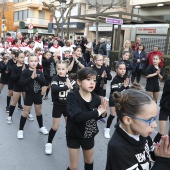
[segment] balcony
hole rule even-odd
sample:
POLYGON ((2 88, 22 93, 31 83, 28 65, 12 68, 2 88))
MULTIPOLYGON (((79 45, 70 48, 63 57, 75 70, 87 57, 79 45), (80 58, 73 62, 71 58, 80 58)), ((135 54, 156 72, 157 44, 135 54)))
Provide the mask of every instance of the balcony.
MULTIPOLYGON (((47 28, 48 27, 48 23, 51 21, 43 19, 30 18, 26 18, 28 19, 23 21, 26 23, 26 26, 31 23, 32 23, 34 27, 42 27, 47 28)), ((15 26, 19 26, 19 21, 15 21, 14 24, 15 26)))
MULTIPOLYGON (((44 7, 42 3, 44 1, 42 0, 25 0, 18 2, 14 2, 14 10, 20 9, 19 10, 22 8, 26 8, 25 7, 29 8, 33 8, 42 10, 43 9, 47 9, 47 7, 44 7)), ((48 3, 48 0, 47 1, 48 3)))
POLYGON ((135 0, 130 0, 130 5, 135 6, 140 6, 138 5, 147 6, 157 6, 157 4, 164 3, 166 5, 170 5, 170 0, 148 0, 150 1, 146 0, 141 0, 143 1, 135 0))

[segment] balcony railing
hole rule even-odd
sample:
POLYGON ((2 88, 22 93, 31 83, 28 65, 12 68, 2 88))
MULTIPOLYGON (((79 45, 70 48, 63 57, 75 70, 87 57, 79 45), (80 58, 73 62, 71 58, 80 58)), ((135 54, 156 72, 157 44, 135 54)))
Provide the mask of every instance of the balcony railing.
POLYGON ((35 26, 46 26, 47 28, 49 21, 49 20, 42 19, 32 18, 27 18, 27 23, 26 21, 27 24, 31 23, 35 26))

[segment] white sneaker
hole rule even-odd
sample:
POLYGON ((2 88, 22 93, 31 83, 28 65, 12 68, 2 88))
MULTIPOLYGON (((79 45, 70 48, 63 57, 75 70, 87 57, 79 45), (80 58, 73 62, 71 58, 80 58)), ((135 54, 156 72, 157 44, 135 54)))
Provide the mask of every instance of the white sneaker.
POLYGON ((12 122, 12 117, 10 116, 8 117, 7 118, 6 123, 9 124, 13 123, 12 122))
POLYGON ((29 114, 27 118, 28 120, 33 121, 34 121, 34 118, 32 114, 29 114))
POLYGON ((17 138, 19 139, 23 139, 23 130, 19 130, 17 133, 17 138))
POLYGON ((52 153, 52 144, 51 143, 47 143, 45 146, 45 152, 47 155, 51 155, 52 153))
POLYGON ((104 137, 108 139, 110 139, 110 128, 104 128, 104 137))
POLYGON ((49 133, 47 129, 45 128, 47 127, 41 127, 40 130, 41 133, 45 135, 47 135, 49 133))

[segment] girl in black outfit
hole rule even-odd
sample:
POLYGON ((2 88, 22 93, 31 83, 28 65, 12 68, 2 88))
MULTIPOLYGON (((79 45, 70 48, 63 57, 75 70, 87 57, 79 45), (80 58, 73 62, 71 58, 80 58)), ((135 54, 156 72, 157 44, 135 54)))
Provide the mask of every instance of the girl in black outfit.
MULTIPOLYGON (((18 55, 18 52, 16 51, 11 51, 11 53, 12 59, 9 60, 7 64, 7 68, 9 77, 8 82, 8 90, 7 101, 6 112, 9 113, 9 109, 12 93, 13 95, 14 82, 12 78, 11 77, 11 71, 13 67, 16 63, 16 55, 18 55)), ((23 109, 23 108, 21 104, 21 98, 19 98, 18 105, 18 109, 24 110, 23 109)))
POLYGON ((51 88, 53 101, 53 112, 52 110, 53 123, 52 128, 51 128, 49 133, 47 145, 46 143, 45 148, 45 153, 48 154, 52 154, 52 142, 56 132, 57 132, 59 125, 60 119, 63 113, 65 120, 66 121, 68 115, 66 103, 66 98, 69 90, 72 89, 72 86, 69 79, 66 76, 66 75, 68 71, 68 67, 69 61, 67 60, 61 60, 57 62, 57 68, 56 66, 57 74, 57 75, 53 77, 51 84, 51 88))
MULTIPOLYGON (((103 64, 103 56, 101 54, 97 54, 99 55, 94 56, 94 61, 95 65, 92 67, 97 73, 97 79, 96 86, 93 92, 98 95, 99 95, 99 96, 102 100, 104 96, 104 89, 103 89, 105 82, 105 80, 111 80, 112 78, 112 77, 109 70, 107 69, 106 68, 103 64)), ((105 120, 104 119, 102 119, 98 121, 105 123, 105 120)))
POLYGON ((2 61, 0 61, 0 71, 1 75, 0 82, 0 94, 5 84, 8 84, 8 80, 9 76, 8 72, 9 72, 7 68, 7 65, 9 58, 7 55, 3 54, 2 57, 2 61))
POLYGON ((75 92, 70 92, 67 97, 67 101, 68 115, 66 127, 66 135, 67 145, 69 149, 69 158, 70 156, 69 166, 67 170, 74 170, 78 168, 79 153, 80 147, 81 145, 83 153, 85 165, 84 168, 86 170, 93 170, 93 164, 94 138, 97 133, 98 133, 98 129, 96 120, 102 118, 100 117, 105 117, 107 106, 107 102, 104 98, 102 102, 98 95, 97 95, 91 92, 95 89, 96 82, 96 78, 97 74, 92 68, 87 67, 78 71, 77 79, 77 83, 79 86, 79 90, 73 91, 75 92))
POLYGON ((170 156, 169 137, 167 136, 162 137, 162 141, 161 145, 157 144, 152 145, 152 141, 149 136, 154 130, 157 125, 156 123, 156 119, 158 115, 158 111, 157 106, 153 99, 146 93, 142 91, 130 90, 126 90, 122 92, 114 92, 112 97, 116 107, 116 112, 119 119, 121 123, 116 125, 116 129, 111 139, 108 144, 106 170, 123 170, 127 169, 132 170, 150 170, 150 155, 153 160, 156 154, 156 159, 154 164, 151 170, 170 170, 170 160, 170 156), (163 156, 168 157, 163 159, 163 156))
POLYGON ((45 82, 44 76, 43 76, 42 72, 37 69, 36 69, 38 62, 37 56, 29 56, 28 62, 29 64, 29 69, 25 69, 22 73, 20 80, 20 84, 25 87, 26 96, 24 102, 24 110, 21 116, 19 128, 19 130, 17 134, 17 138, 19 139, 23 139, 23 129, 25 125, 26 121, 27 118, 33 104, 34 102, 35 110, 36 114, 38 123, 40 130, 41 133, 45 135, 48 134, 48 130, 44 127, 43 126, 43 119, 41 109, 42 111, 42 98, 41 96, 42 86, 44 86, 45 82))
POLYGON ((110 127, 114 118, 116 115, 115 109, 115 105, 113 101, 111 100, 112 98, 112 94, 116 91, 120 92, 125 90, 128 89, 129 85, 129 78, 127 78, 126 74, 125 76, 126 72, 126 66, 124 62, 118 62, 116 66, 116 70, 117 74, 113 79, 110 86, 110 95, 109 100, 110 114, 107 120, 106 128, 104 128, 104 137, 108 139, 110 138, 110 127))
POLYGON ((71 73, 77 73, 78 70, 85 67, 86 65, 84 58, 82 56, 82 50, 80 46, 76 46, 78 47, 75 47, 73 51, 74 51, 73 54, 73 56, 68 60, 70 60, 70 64, 68 68, 70 74, 71 73))
POLYGON ((51 52, 47 51, 46 51, 43 56, 42 63, 44 76, 46 81, 45 87, 44 85, 42 92, 42 96, 44 96, 44 100, 48 99, 48 95, 50 88, 51 81, 54 75, 56 75, 56 63, 55 59, 52 55, 51 52), (45 94, 46 92, 46 96, 45 94))
POLYGON ((153 65, 148 66, 147 70, 146 71, 146 75, 147 81, 146 86, 146 90, 148 94, 153 95, 153 97, 155 101, 156 102, 157 102, 159 94, 160 89, 159 84, 159 78, 160 80, 164 77, 162 77, 162 72, 160 67, 159 69, 160 58, 158 55, 155 55, 153 58, 153 65))
MULTIPOLYGON (((170 75, 169 75, 164 84, 163 92, 161 97, 160 104, 159 125, 159 131, 155 137, 154 140, 155 143, 160 142, 161 138, 161 136, 165 134, 166 126, 168 118, 169 116, 170 118, 170 75)), ((170 74, 170 71, 168 67, 169 72, 170 74)), ((169 132, 170 134, 170 130, 169 128, 169 132)))
POLYGON ((24 63, 24 57, 25 59, 24 53, 20 52, 17 52, 16 55, 16 59, 17 63, 13 65, 13 66, 11 70, 11 77, 14 83, 13 94, 12 102, 10 106, 9 112, 9 116, 8 116, 6 121, 8 125, 12 123, 12 116, 14 112, 16 105, 19 100, 21 96, 21 92, 25 91, 23 89, 23 88, 19 82, 21 74, 22 74, 22 72, 26 67, 24 63))

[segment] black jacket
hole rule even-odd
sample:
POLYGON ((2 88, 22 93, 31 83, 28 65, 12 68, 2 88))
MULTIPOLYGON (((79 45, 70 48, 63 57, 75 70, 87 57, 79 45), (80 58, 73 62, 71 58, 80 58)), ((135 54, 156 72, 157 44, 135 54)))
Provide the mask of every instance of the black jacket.
MULTIPOLYGON (((138 141, 131 137, 123 130, 118 126, 120 125, 116 125, 116 129, 111 139, 108 144, 107 157, 106 169, 104 170, 124 170, 128 169, 135 170, 145 170, 149 168, 150 163, 149 159, 150 153, 150 149, 153 147, 150 145, 150 141, 149 138, 145 138, 141 136, 139 136, 140 140, 138 141)), ((151 169, 152 170, 169 170, 170 168, 170 159, 163 158, 159 157, 156 157, 156 161, 154 165, 151 169)))
POLYGON ((95 122, 99 119, 101 119, 101 115, 99 118, 97 109, 101 103, 99 96, 93 93, 91 93, 92 97, 92 99, 90 102, 86 102, 81 96, 78 90, 69 93, 67 97, 67 103, 68 115, 66 129, 66 136, 71 136, 77 138, 93 138, 98 132, 97 122, 95 122))
POLYGON ((106 55, 107 53, 106 47, 106 43, 104 41, 102 44, 101 42, 98 50, 98 54, 106 55))

